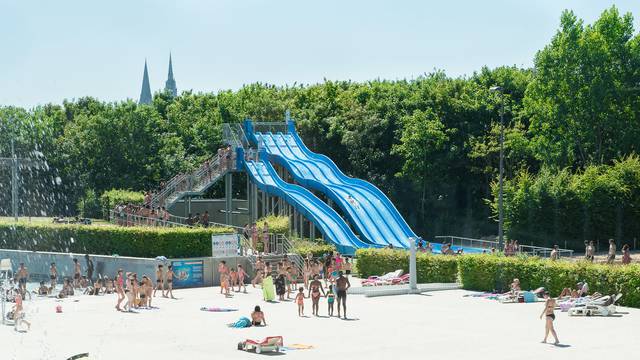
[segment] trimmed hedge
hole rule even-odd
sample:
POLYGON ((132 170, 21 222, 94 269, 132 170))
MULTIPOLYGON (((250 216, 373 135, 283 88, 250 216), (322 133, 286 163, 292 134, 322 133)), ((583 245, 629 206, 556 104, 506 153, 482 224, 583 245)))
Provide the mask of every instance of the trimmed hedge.
POLYGON ((269 232, 276 234, 288 234, 289 228, 289 217, 285 216, 276 216, 272 215, 270 216, 264 217, 257 220, 256 223, 260 231, 264 225, 265 220, 269 227, 269 232))
POLYGON ((564 287, 575 288, 578 281, 586 281, 589 285, 590 291, 605 294, 624 293, 619 304, 627 306, 640 307, 640 265, 635 264, 623 266, 564 261, 553 262, 546 259, 535 258, 476 255, 457 256, 461 282, 465 289, 487 291, 497 290, 502 291, 507 290, 513 278, 518 278, 523 289, 532 289, 542 286, 546 288, 552 296, 558 296, 564 287))
MULTIPOLYGON (((456 282, 459 277, 464 289, 482 291, 507 291, 513 278, 519 278, 522 289, 546 288, 552 296, 558 296, 564 287, 575 288, 578 282, 585 281, 589 284, 590 291, 605 294, 623 293, 620 305, 640 308, 640 263, 624 266, 565 261, 552 261, 535 257, 511 257, 483 255, 445 256, 417 253, 417 282, 456 282)), ((358 273, 363 277, 379 275, 401 269, 408 273, 409 261, 409 252, 402 250, 380 249, 361 249, 356 252, 358 273)))
POLYGON ((100 197, 100 205, 102 210, 102 214, 103 218, 108 220, 109 216, 109 211, 113 210, 116 205, 123 204, 130 204, 139 205, 143 204, 144 200, 144 193, 136 192, 128 190, 116 189, 111 189, 113 190, 105 191, 100 197))
POLYGON ((117 254, 121 256, 146 257, 164 256, 170 258, 211 256, 211 234, 232 233, 232 229, 224 228, 162 228, 140 227, 122 227, 110 225, 72 225, 56 224, 0 223, 0 248, 36 251, 70 252, 106 255, 117 254))
POLYGON ((320 257, 328 253, 336 251, 335 245, 328 244, 321 242, 316 242, 305 240, 301 240, 297 239, 299 240, 294 240, 293 248, 293 252, 305 257, 310 253, 311 253, 314 258, 320 257))
MULTIPOLYGON (((404 250, 382 249, 359 249, 356 253, 358 274, 364 278, 374 275, 380 275, 400 269, 407 273, 409 272, 409 252, 404 250)), ((441 282, 445 283, 456 282, 458 274, 457 258, 452 256, 442 256, 423 253, 418 253, 416 258, 417 276, 417 282, 433 282, 437 283, 441 282)))

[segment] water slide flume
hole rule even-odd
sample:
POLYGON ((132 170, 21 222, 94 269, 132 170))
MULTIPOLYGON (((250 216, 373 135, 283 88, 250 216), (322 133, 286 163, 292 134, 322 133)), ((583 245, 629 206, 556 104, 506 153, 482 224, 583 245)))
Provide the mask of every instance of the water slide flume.
POLYGON ((270 163, 262 161, 245 161, 244 165, 252 181, 263 191, 275 196, 281 197, 314 224, 323 235, 326 240, 334 244, 339 252, 352 256, 357 248, 380 247, 362 242, 351 230, 338 213, 306 189, 300 186, 284 182, 278 175, 270 163))

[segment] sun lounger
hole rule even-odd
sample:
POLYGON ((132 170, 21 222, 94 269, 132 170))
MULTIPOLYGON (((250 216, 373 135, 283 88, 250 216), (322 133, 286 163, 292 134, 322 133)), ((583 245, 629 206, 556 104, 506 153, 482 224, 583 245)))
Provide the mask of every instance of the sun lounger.
POLYGON ((381 276, 372 276, 362 281, 362 286, 374 286, 387 285, 391 280, 399 278, 403 274, 403 270, 396 270, 396 271, 385 274, 381 276))
POLYGON ((254 350, 258 354, 259 354, 265 351, 273 351, 278 352, 283 346, 283 336, 272 336, 268 337, 261 341, 257 341, 248 339, 243 342, 238 343, 238 350, 242 350, 247 351, 254 350))
POLYGON ((401 276, 390 280, 391 284, 392 285, 396 285, 407 284, 409 283, 410 275, 411 274, 405 274, 401 276))
POLYGON ((604 296, 599 298, 595 300, 590 301, 580 305, 577 305, 569 309, 568 312, 570 316, 609 316, 615 314, 617 310, 615 303, 622 297, 622 294, 618 294, 615 296, 604 296))

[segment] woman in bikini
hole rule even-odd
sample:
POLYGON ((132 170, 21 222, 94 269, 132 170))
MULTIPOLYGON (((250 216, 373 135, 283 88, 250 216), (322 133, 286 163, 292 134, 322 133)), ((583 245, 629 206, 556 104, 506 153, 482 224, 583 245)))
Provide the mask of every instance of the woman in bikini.
POLYGON ((545 291, 544 296, 546 300, 544 309, 540 316, 540 320, 545 316, 545 335, 542 343, 546 343, 549 333, 551 333, 556 341, 554 343, 556 346, 559 342, 556 332, 553 325, 553 321, 555 320, 555 316, 554 311, 556 304, 556 299, 549 297, 549 293, 545 291))
POLYGON ((116 310, 118 311, 122 311, 121 307, 120 306, 122 302, 126 297, 124 289, 124 285, 123 270, 119 269, 117 273, 115 285, 115 289, 117 296, 117 301, 116 310))
POLYGON ((309 287, 308 297, 312 298, 312 314, 318 317, 319 302, 320 296, 322 291, 322 296, 325 296, 325 292, 321 282, 318 275, 315 275, 312 281, 310 282, 309 287))
POLYGON ((167 295, 172 299, 176 299, 172 293, 173 285, 172 285, 174 274, 172 265, 169 265, 167 271, 166 275, 167 295))

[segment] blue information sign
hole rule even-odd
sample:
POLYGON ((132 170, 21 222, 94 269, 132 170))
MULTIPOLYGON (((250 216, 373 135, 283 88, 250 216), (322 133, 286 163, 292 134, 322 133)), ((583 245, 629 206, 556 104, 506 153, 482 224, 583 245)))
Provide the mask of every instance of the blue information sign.
POLYGON ((204 264, 203 260, 185 260, 183 261, 172 261, 173 270, 175 275, 173 280, 175 288, 193 287, 204 286, 204 281, 203 277, 204 271, 204 264))

